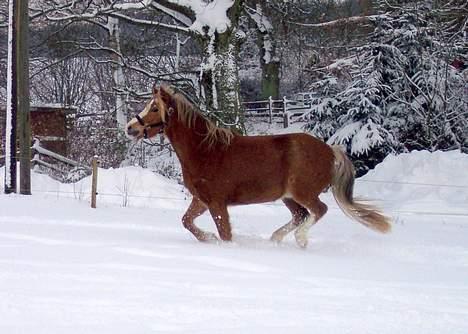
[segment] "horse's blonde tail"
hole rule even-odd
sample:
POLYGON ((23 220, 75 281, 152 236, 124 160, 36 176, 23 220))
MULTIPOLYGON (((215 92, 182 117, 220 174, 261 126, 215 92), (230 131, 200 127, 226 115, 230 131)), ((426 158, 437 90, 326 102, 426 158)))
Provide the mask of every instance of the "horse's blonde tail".
POLYGON ((356 201, 353 197, 353 193, 355 173, 352 163, 339 146, 332 146, 335 158, 334 173, 332 183, 332 192, 339 206, 346 215, 369 228, 382 233, 390 232, 391 228, 390 219, 384 215, 375 207, 366 203, 356 201))

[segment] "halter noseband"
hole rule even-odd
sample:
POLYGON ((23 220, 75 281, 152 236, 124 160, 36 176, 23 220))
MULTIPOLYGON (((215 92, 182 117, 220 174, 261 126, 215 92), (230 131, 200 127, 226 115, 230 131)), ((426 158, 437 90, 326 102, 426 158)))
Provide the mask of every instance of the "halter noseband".
POLYGON ((137 114, 135 117, 139 124, 144 127, 143 134, 144 132, 144 138, 147 139, 148 137, 148 135, 147 130, 153 128, 160 127, 160 131, 157 133, 161 133, 163 131, 164 127, 166 124, 166 122, 161 121, 161 122, 150 124, 145 124, 145 123, 141 117, 137 114))
MULTIPOLYGON (((156 123, 148 124, 146 124, 142 118, 141 118, 138 113, 135 117, 139 124, 144 127, 144 132, 143 130, 144 136, 144 138, 147 139, 148 137, 147 129, 156 128, 156 127, 160 127, 158 134, 163 132, 164 128, 165 127, 167 123, 165 121, 161 121, 156 123)), ((172 113, 173 109, 171 108, 169 108, 169 115, 172 113)))

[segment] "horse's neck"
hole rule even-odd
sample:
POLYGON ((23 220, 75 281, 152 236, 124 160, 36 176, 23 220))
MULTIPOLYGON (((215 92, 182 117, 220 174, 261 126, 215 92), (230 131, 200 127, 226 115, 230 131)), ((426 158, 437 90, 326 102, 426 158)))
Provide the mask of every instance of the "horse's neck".
POLYGON ((195 168, 200 167, 196 164, 204 161, 209 152, 206 148, 206 143, 203 142, 205 138, 207 131, 206 123, 201 119, 196 119, 193 127, 187 126, 177 119, 177 115, 174 115, 175 119, 166 132, 166 134, 183 166, 189 169, 192 165, 195 168))

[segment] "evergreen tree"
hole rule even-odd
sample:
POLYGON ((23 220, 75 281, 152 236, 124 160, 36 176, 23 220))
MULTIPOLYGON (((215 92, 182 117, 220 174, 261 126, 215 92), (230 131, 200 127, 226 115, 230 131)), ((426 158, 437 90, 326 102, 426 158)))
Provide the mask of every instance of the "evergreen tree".
MULTIPOLYGON (((391 6, 392 13, 376 16, 374 33, 370 35, 368 43, 363 47, 356 50, 354 57, 344 62, 351 79, 329 105, 334 106, 334 110, 328 113, 328 125, 338 121, 338 130, 327 140, 333 144, 345 144, 353 157, 361 173, 379 162, 390 152, 400 152, 413 149, 467 149, 467 133, 466 120, 468 107, 466 93, 466 70, 452 66, 454 59, 462 59, 462 63, 466 61, 466 43, 460 41, 460 32, 447 17, 441 17, 440 13, 447 13, 446 8, 442 11, 435 1, 420 1, 391 6)), ((308 128, 313 130, 316 126, 309 123, 308 128)), ((320 108, 320 103, 314 109, 320 108)))

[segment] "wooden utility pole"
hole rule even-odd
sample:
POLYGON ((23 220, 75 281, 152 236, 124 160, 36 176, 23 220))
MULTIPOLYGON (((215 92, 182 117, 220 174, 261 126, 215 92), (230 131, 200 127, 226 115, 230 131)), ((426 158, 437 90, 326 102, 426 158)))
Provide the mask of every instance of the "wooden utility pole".
POLYGON ((16 157, 16 129, 17 121, 16 117, 17 111, 17 104, 16 57, 16 44, 15 23, 16 1, 10 0, 9 3, 9 14, 8 37, 8 58, 7 81, 7 108, 6 113, 5 136, 5 182, 4 193, 12 193, 16 192, 17 186, 17 177, 16 168, 17 164, 16 157))
POLYGON ((9 0, 8 52, 7 89, 7 105, 5 133, 5 142, 6 156, 5 163, 6 167, 5 178, 5 193, 17 192, 17 175, 16 168, 18 159, 20 162, 20 194, 31 194, 31 182, 30 178, 31 158, 30 117, 29 86, 29 33, 28 0, 9 0), (17 136, 18 134, 20 155, 17 158, 17 136))
POLYGON ((18 120, 18 135, 20 155, 19 159, 20 163, 20 194, 31 195, 31 141, 30 118, 29 74, 29 27, 28 0, 16 0, 15 23, 15 29, 17 36, 16 54, 17 74, 17 96, 18 110, 17 114, 18 120))

